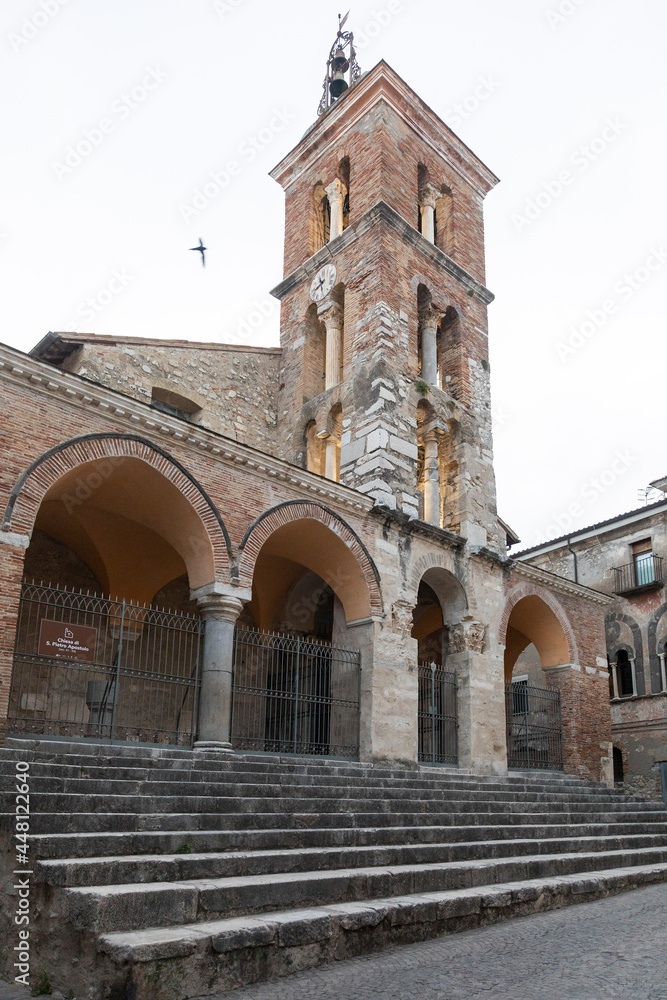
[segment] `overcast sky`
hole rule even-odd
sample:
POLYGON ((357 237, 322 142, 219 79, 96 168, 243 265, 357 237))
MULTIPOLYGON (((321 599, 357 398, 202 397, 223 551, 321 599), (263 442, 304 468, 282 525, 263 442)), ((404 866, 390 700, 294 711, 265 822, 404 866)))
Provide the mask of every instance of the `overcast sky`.
MULTIPOLYGON (((496 296, 489 313, 499 511, 528 544, 637 507, 637 490, 667 472, 664 293, 667 276, 666 139, 665 131, 667 4, 660 0, 448 0, 357 0, 348 21, 358 40, 362 70, 384 58, 502 179, 486 201, 487 283, 496 296)), ((282 277, 283 193, 267 172, 299 139, 315 117, 339 4, 291 0, 4 0, 0 10, 2 154, 0 158, 0 341, 28 351, 49 329, 274 345, 278 338, 278 305, 267 293, 282 277), (202 236, 209 249, 206 270, 188 249, 202 236)))

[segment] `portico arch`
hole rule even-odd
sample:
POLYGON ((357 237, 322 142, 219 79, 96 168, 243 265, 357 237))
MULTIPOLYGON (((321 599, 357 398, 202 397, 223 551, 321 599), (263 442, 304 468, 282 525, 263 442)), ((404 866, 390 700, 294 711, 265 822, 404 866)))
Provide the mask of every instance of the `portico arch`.
MULTIPOLYGON (((278 570, 278 562, 289 562, 315 573, 330 586, 341 602, 347 623, 382 615, 382 601, 378 572, 366 548, 354 531, 333 512, 321 505, 312 502, 292 501, 280 505, 266 512, 249 527, 240 545, 237 577, 241 587, 264 587, 264 596, 257 596, 266 609, 278 598, 270 593, 270 585, 262 583, 256 571, 259 556, 274 563, 274 577, 278 570)), ((262 621, 268 612, 259 611, 262 621)))
POLYGON ((140 594, 129 591, 126 596, 146 600, 153 582, 157 582, 154 593, 171 578, 164 575, 176 569, 188 573, 192 589, 229 577, 229 537, 219 512, 200 484, 180 463, 159 447, 135 435, 93 434, 65 442, 43 455, 29 467, 13 489, 4 516, 4 530, 30 535, 35 526, 71 548, 89 565, 106 590, 116 590, 126 576, 137 574, 131 564, 139 559, 147 566, 155 560, 140 594))
POLYGON ((521 586, 512 592, 507 601, 499 634, 499 642, 505 646, 505 681, 511 681, 513 669, 520 655, 532 644, 538 652, 542 669, 578 662, 578 654, 574 634, 563 610, 554 597, 542 589, 538 591, 527 586, 521 586))
MULTIPOLYGON (((19 609, 13 687, 16 720, 43 705, 45 725, 74 726, 73 735, 89 735, 87 727, 100 723, 119 739, 179 740, 184 705, 188 702, 192 726, 194 720, 196 668, 201 667, 203 706, 212 704, 210 676, 223 673, 218 621, 228 610, 223 591, 229 578, 229 539, 220 515, 200 484, 179 462, 151 442, 135 436, 94 434, 64 442, 32 463, 13 489, 5 513, 5 531, 31 537, 23 568, 30 568, 36 586, 21 588, 19 576, 14 600, 19 609), (87 666, 78 672, 57 662, 72 659, 47 649, 40 637, 45 620, 52 627, 81 628, 92 637, 87 666), (198 653, 202 628, 189 591, 195 591, 205 627, 204 653, 198 653), (170 613, 159 610, 157 595, 169 594, 170 613), (36 656, 41 670, 24 668, 36 656), (104 691, 102 711, 97 701, 97 687, 104 691)), ((213 727, 200 720, 200 729, 224 730, 228 699, 223 690, 213 727)), ((242 602, 231 600, 231 611, 237 614, 242 602)), ((73 642, 85 642, 82 632, 73 642)))

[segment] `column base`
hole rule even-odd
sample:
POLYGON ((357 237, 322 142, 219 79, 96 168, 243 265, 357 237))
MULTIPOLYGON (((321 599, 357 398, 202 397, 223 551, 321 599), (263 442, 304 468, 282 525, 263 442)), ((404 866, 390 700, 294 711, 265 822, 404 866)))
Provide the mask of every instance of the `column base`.
POLYGON ((196 741, 194 744, 194 750, 215 750, 227 754, 233 755, 235 752, 232 747, 231 743, 216 741, 196 741))

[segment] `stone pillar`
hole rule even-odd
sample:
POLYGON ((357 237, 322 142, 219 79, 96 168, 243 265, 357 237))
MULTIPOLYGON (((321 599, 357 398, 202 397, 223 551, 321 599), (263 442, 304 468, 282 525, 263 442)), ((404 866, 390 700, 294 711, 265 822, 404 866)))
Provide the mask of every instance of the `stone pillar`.
POLYGON ((325 391, 341 383, 341 363, 343 328, 343 309, 339 304, 328 300, 318 308, 318 317, 325 323, 326 333, 325 391))
POLYGON ((446 668, 457 672, 458 702, 459 767, 472 773, 485 774, 507 774, 504 675, 501 647, 489 648, 484 653, 486 626, 467 615, 461 622, 449 626, 449 643, 446 668))
POLYGON ((232 682, 233 677, 234 633, 235 624, 243 608, 243 601, 227 595, 211 593, 198 598, 200 612, 205 624, 199 706, 198 738, 194 748, 220 750, 232 754, 231 737, 232 682))
POLYGON ((430 385, 437 386, 438 382, 437 335, 437 330, 442 314, 435 306, 430 305, 420 312, 419 321, 419 331, 421 335, 422 355, 421 378, 430 385))
POLYGON ((325 477, 333 481, 338 481, 337 466, 337 442, 335 437, 330 436, 326 439, 325 450, 325 477))
POLYGON ((421 230, 422 236, 430 242, 435 244, 435 214, 436 204, 441 195, 437 188, 431 184, 427 184, 419 193, 419 203, 421 211, 421 230))
POLYGON ((632 685, 633 692, 632 690, 633 697, 637 695, 638 692, 637 687, 637 677, 636 668, 635 657, 634 653, 628 653, 628 659, 631 667, 632 685))
POLYGON ((333 240, 343 232, 344 206, 345 198, 347 194, 347 190, 344 184, 337 178, 325 188, 329 202, 331 212, 330 231, 330 241, 333 240))
POLYGON ((424 460, 424 522, 440 527, 440 482, 438 448, 438 435, 436 431, 430 431, 423 438, 425 455, 424 460))
POLYGON ((661 693, 667 693, 667 673, 665 661, 665 652, 658 654, 660 663, 661 689, 661 693))
POLYGON ((27 535, 16 534, 2 528, 0 532, 0 630, 3 642, 0 646, 0 745, 3 745, 7 730, 9 701, 13 669, 13 654, 21 593, 25 556, 31 538, 27 535))

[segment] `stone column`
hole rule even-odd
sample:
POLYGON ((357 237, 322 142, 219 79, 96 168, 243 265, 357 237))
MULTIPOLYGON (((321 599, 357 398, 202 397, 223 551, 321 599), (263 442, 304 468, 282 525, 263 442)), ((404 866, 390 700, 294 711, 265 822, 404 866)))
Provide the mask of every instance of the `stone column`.
POLYGON ((660 663, 661 689, 661 693, 667 693, 667 673, 665 659, 665 653, 658 654, 660 663))
POLYGON ((488 648, 484 653, 486 626, 467 615, 461 622, 449 626, 449 643, 446 668, 457 672, 458 702, 459 767, 469 772, 483 774, 507 774, 504 674, 501 647, 488 648))
POLYGON ((438 434, 433 429, 424 436, 423 441, 425 454, 424 461, 424 522, 440 527, 440 481, 438 451, 438 434))
POLYGON ((628 653, 628 658, 631 668, 632 684, 633 692, 632 690, 633 697, 637 696, 637 675, 636 670, 635 657, 634 653, 628 653))
POLYGON ((205 624, 199 706, 198 739, 194 748, 203 749, 215 749, 232 754, 231 737, 232 682, 233 677, 234 633, 235 624, 243 608, 243 602, 237 598, 221 594, 208 594, 198 598, 200 612, 205 624))
POLYGON ((421 230, 422 236, 430 242, 435 244, 435 214, 436 204, 441 195, 437 188, 431 184, 427 184, 419 193, 419 203, 421 211, 421 230))
POLYGON ((326 478, 334 481, 338 481, 337 468, 337 438, 325 430, 317 433, 317 438, 324 445, 325 453, 325 469, 324 474, 326 478))
POLYGON ((341 363, 343 328, 343 308, 338 304, 329 300, 318 307, 318 317, 325 323, 326 333, 325 391, 341 383, 341 363))
POLYGON ((442 317, 442 312, 432 305, 430 305, 420 312, 419 321, 419 331, 421 335, 422 355, 421 378, 430 385, 437 386, 438 382, 437 335, 438 325, 442 317))
POLYGON ((325 477, 333 481, 338 481, 337 468, 337 442, 335 437, 329 436, 326 441, 325 448, 325 477))
POLYGON ((331 213, 330 230, 330 242, 343 232, 344 204, 345 198, 347 194, 347 190, 345 186, 339 179, 335 179, 332 183, 327 186, 325 190, 329 201, 331 213))

